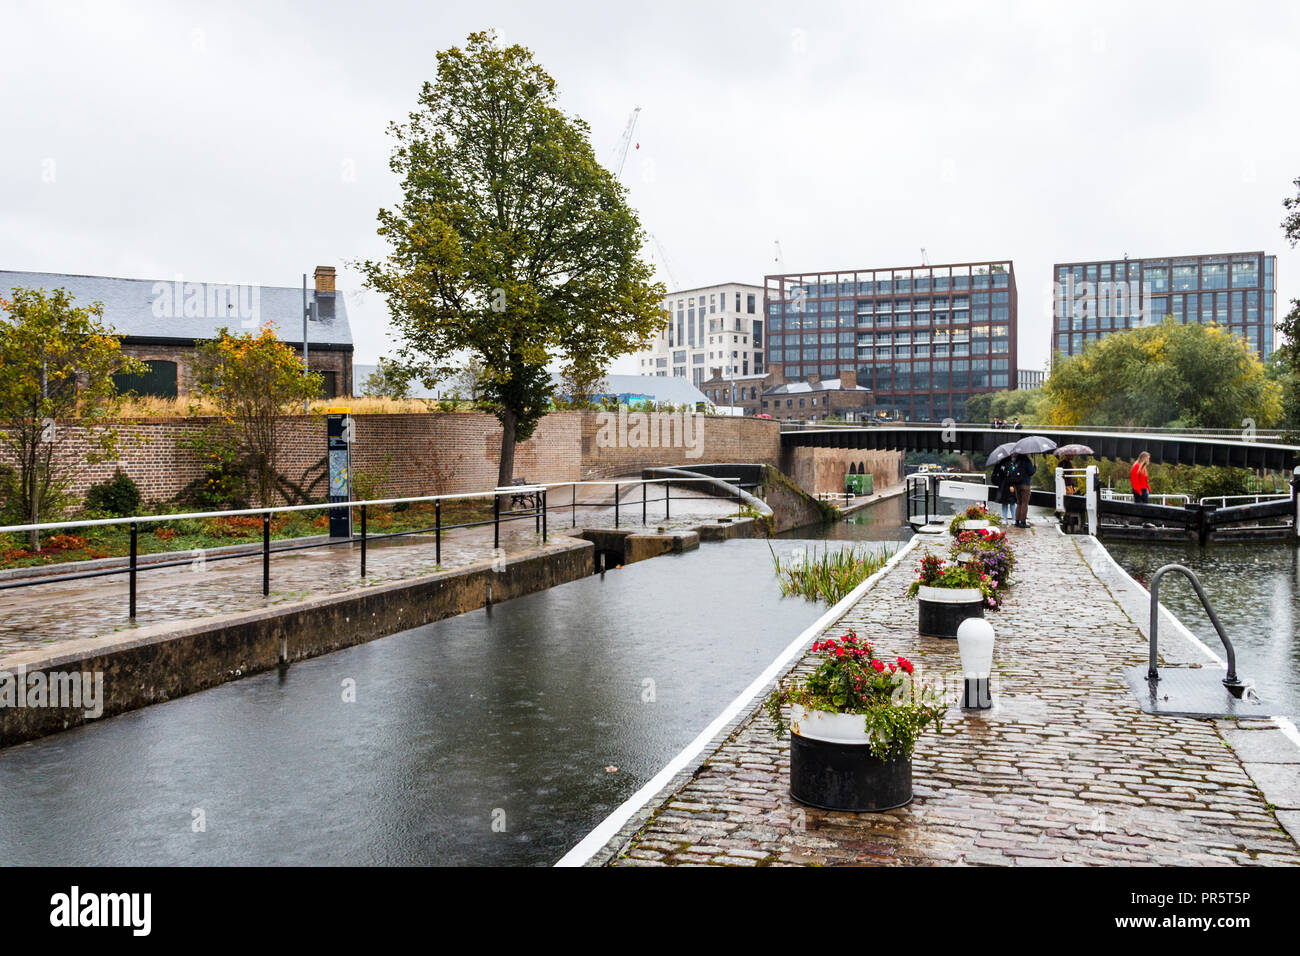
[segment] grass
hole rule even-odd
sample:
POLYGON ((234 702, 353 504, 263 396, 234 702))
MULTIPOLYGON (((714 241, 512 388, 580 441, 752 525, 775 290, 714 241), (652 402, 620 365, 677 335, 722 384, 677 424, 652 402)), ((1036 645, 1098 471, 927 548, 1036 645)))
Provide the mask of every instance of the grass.
MULTIPOLYGON (((129 554, 129 528, 126 524, 86 528, 70 528, 60 534, 57 529, 42 536, 42 550, 36 554, 27 550, 26 536, 16 534, 0 535, 0 569, 68 563, 129 554)), ((191 552, 244 543, 260 543, 262 537, 261 516, 247 516, 152 522, 140 526, 137 544, 138 554, 176 553, 179 557, 191 552)), ((433 503, 417 503, 400 512, 391 508, 371 509, 367 517, 367 533, 373 535, 432 528, 436 514, 433 503)), ((328 511, 288 512, 272 516, 271 535, 273 541, 328 534, 328 511)), ((463 499, 443 503, 442 526, 491 519, 491 499, 463 499)), ((354 533, 360 533, 359 511, 353 511, 354 533)))
POLYGON ((821 600, 830 605, 837 603, 863 581, 881 569, 894 554, 888 547, 878 551, 852 546, 832 550, 828 545, 820 554, 814 547, 812 554, 801 558, 794 558, 784 565, 769 544, 775 572, 778 577, 783 596, 799 595, 809 600, 821 600))
MULTIPOLYGON (((474 411, 474 403, 467 401, 458 402, 427 399, 399 399, 365 396, 316 400, 309 404, 309 414, 324 414, 327 408, 346 407, 354 415, 375 414, 398 414, 458 411, 474 411)), ((173 399, 130 395, 123 402, 115 417, 122 419, 212 417, 220 415, 220 410, 211 399, 195 396, 173 399)))

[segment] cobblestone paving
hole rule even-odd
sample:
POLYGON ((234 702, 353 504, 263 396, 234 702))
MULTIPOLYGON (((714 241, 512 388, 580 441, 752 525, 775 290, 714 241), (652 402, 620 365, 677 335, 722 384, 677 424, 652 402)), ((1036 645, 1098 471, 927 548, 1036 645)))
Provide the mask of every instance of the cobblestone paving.
MULTIPOLYGON (((367 579, 360 578, 359 546, 343 545, 271 555, 270 596, 261 596, 261 555, 231 560, 194 562, 181 567, 141 571, 138 576, 137 618, 133 626, 128 617, 128 580, 125 574, 61 583, 50 583, 0 592, 0 665, 8 654, 159 623, 188 621, 216 614, 258 609, 373 584, 450 570, 493 559, 493 530, 490 526, 445 532, 440 565, 436 561, 432 534, 371 543, 367 552, 367 579)), ((703 516, 735 513, 735 504, 673 490, 673 522, 659 521, 672 531, 698 524, 703 516)), ((541 542, 533 520, 515 520, 501 525, 501 546, 507 558, 538 548, 541 542)), ((576 527, 614 527, 613 507, 579 508, 576 527)), ((622 526, 640 529, 640 491, 623 493, 622 526)), ((571 530, 571 512, 553 502, 548 512, 551 535, 563 535, 571 530)), ((589 500, 612 501, 613 488, 598 487, 589 500)), ((196 552, 180 552, 175 559, 190 560, 196 552)), ((657 527, 653 515, 649 515, 649 531, 657 527)))
MULTIPOLYGON (((996 629, 994 710, 968 714, 952 708, 941 732, 924 735, 914 757, 914 801, 903 809, 877 814, 839 813, 802 807, 788 796, 789 740, 777 741, 763 712, 752 715, 662 807, 614 861, 614 865, 834 865, 1300 864, 1300 854, 1227 741, 1232 735, 1249 741, 1256 730, 1222 730, 1233 723, 1144 715, 1125 685, 1120 669, 1145 662, 1146 643, 1068 538, 1042 525, 1011 532, 1020 554, 1019 580, 1001 612, 989 615, 996 629)), ((955 687, 961 670, 955 642, 917 636, 915 603, 902 595, 924 550, 947 546, 947 537, 924 541, 830 630, 838 634, 849 627, 871 637, 886 654, 904 653, 930 677, 955 687)), ((1300 769, 1284 763, 1273 768, 1282 773, 1300 769)))

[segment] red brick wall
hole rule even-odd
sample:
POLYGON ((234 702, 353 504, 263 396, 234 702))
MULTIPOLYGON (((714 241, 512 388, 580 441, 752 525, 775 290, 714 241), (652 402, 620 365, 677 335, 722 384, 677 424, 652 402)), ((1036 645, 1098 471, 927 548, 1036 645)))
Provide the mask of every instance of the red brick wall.
POLYGON ((647 467, 719 463, 762 463, 777 466, 780 456, 779 425, 776 421, 741 417, 699 416, 694 420, 700 429, 698 437, 692 432, 690 446, 677 438, 688 434, 681 429, 681 413, 652 413, 646 422, 647 432, 674 440, 670 445, 634 447, 636 420, 629 414, 622 429, 614 413, 585 412, 582 422, 581 444, 582 478, 591 480, 634 474, 647 467))
POLYGON ((861 465, 874 476, 873 485, 876 493, 902 481, 904 453, 900 451, 882 451, 858 449, 843 449, 812 447, 795 447, 787 458, 787 475, 810 494, 829 492, 843 493, 845 487, 844 476, 849 473, 850 465, 861 465))
MULTIPOLYGON (((487 413, 430 413, 355 415, 353 475, 379 482, 382 494, 395 497, 480 491, 496 485, 500 446, 500 424, 487 413)), ((779 463, 779 427, 775 421, 701 416, 699 456, 679 440, 675 446, 641 448, 620 444, 617 428, 603 433, 613 444, 600 440, 603 420, 599 412, 565 411, 548 414, 538 425, 532 438, 515 448, 516 475, 532 482, 560 482, 636 474, 644 467, 722 462, 779 463)), ((79 499, 90 485, 107 480, 118 465, 138 484, 146 501, 169 501, 201 474, 202 464, 194 452, 183 445, 183 437, 196 435, 216 419, 139 419, 118 424, 120 457, 98 465, 86 464, 87 435, 78 424, 60 424, 56 438, 62 460, 75 463, 71 491, 79 499)), ((280 471, 287 479, 301 485, 325 455, 325 421, 319 417, 288 416, 280 421, 280 471)), ((0 463, 14 464, 7 450, 0 449, 0 463)), ((682 418, 664 412, 660 419, 672 419, 675 430, 682 418)), ((325 492, 320 483, 316 500, 325 492)))

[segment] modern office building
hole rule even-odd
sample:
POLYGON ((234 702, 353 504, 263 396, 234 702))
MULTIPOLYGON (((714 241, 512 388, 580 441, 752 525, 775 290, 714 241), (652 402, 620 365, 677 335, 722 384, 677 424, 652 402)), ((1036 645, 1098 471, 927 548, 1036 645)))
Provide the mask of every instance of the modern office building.
POLYGON ((722 367, 726 376, 765 373, 764 318, 761 307, 762 287, 738 283, 725 284, 673 292, 663 302, 668 323, 656 338, 650 350, 634 356, 637 372, 642 375, 686 377, 697 388, 707 379, 713 367, 722 367))
POLYGON ((1099 340, 1110 333, 1161 321, 1170 314, 1181 324, 1215 322, 1245 339, 1263 359, 1274 351, 1276 257, 1258 251, 1250 252, 1062 263, 1054 265, 1053 299, 1052 356, 1080 354, 1087 342, 1099 340))
POLYGON ((1023 390, 1030 390, 1043 387, 1045 381, 1046 375, 1045 371, 1041 370, 1019 369, 1017 375, 1017 388, 1023 390))
POLYGON ((891 411, 908 420, 931 421, 964 417, 964 402, 973 394, 1013 388, 1017 359, 1017 294, 1013 266, 1009 259, 971 263, 766 276, 765 281, 769 368, 781 367, 787 380, 836 379, 845 369, 856 372, 856 384, 872 391, 876 411, 891 411))

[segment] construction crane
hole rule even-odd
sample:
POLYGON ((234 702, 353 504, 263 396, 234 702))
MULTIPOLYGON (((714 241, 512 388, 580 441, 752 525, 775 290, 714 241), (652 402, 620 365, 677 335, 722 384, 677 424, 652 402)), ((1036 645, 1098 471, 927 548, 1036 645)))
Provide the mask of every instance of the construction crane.
POLYGON ((620 178, 623 170, 637 120, 641 107, 636 106, 630 116, 616 152, 614 167, 616 179, 620 178))
POLYGON ((785 267, 783 254, 779 240, 774 241, 775 253, 774 261, 783 271, 785 267))
POLYGON ((920 247, 921 264, 928 267, 930 264, 928 260, 926 249, 925 247, 920 247))
POLYGON ((681 289, 682 287, 676 275, 671 267, 666 251, 656 235, 652 233, 648 233, 649 238, 653 244, 656 251, 658 259, 672 283, 672 287, 669 291, 676 291, 681 289))

